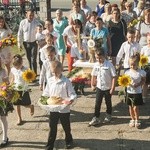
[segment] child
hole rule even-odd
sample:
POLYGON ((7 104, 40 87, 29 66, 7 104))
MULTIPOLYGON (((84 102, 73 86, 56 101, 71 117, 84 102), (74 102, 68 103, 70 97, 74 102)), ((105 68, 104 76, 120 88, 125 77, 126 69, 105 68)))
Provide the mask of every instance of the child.
POLYGON ((47 58, 46 52, 46 48, 49 46, 54 46, 54 38, 52 34, 48 34, 50 35, 46 35, 45 39, 46 43, 46 45, 41 49, 40 50, 41 55, 40 56, 41 61, 44 62, 47 58))
POLYGON ((148 83, 149 85, 150 83, 150 33, 148 33, 147 36, 147 45, 142 48, 141 51, 141 55, 148 56, 148 64, 149 65, 145 66, 146 76, 146 81, 143 87, 143 100, 145 103, 147 96, 148 83))
MULTIPOLYGON (((4 112, 2 107, 0 107, 0 114, 2 129, 2 134, 3 132, 2 139, 2 143, 0 145, 1 148, 7 146, 8 142, 8 138, 7 134, 8 126, 7 117, 6 119, 7 114, 5 113, 4 112)), ((8 77, 5 69, 3 69, 1 61, 1 57, 0 59, 0 84, 2 84, 4 82, 8 82, 8 77)))
POLYGON ((131 29, 128 29, 127 34, 127 41, 122 44, 120 49, 117 55, 116 60, 116 68, 117 68, 121 67, 119 65, 120 61, 123 57, 124 55, 124 70, 126 70, 130 68, 129 62, 129 58, 138 52, 139 53, 141 49, 139 43, 138 43, 134 41, 135 37, 135 30, 131 29))
POLYGON ((115 69, 111 62, 108 61, 105 57, 105 53, 103 49, 101 48, 96 51, 96 58, 98 61, 95 65, 93 69, 91 74, 92 76, 91 80, 91 84, 92 88, 95 88, 96 86, 96 98, 95 109, 94 116, 92 120, 89 124, 91 126, 98 125, 100 122, 99 118, 100 114, 100 111, 103 97, 105 97, 105 101, 107 109, 106 112, 106 116, 104 120, 104 122, 109 122, 111 121, 112 107, 111 96, 114 90, 115 90, 115 86, 116 76, 115 69))
POLYGON ((97 14, 95 11, 92 11, 89 21, 86 22, 85 29, 84 28, 86 36, 90 36, 90 31, 97 26, 95 25, 97 14))
POLYGON ((46 48, 46 52, 47 58, 43 63, 42 70, 41 68, 40 76, 39 80, 40 90, 43 90, 43 87, 45 87, 45 82, 49 81, 48 80, 48 78, 52 77, 51 64, 52 61, 56 60, 56 56, 55 58, 56 54, 56 51, 54 47, 53 46, 49 46, 46 48))
POLYGON ((73 143, 73 139, 71 134, 70 119, 70 105, 76 97, 76 95, 71 83, 69 79, 62 75, 63 68, 62 64, 58 61, 53 61, 52 64, 52 71, 54 74, 54 76, 48 79, 48 82, 45 89, 43 93, 43 96, 49 96, 47 97, 57 96, 61 97, 64 100, 68 100, 68 106, 64 108, 64 109, 57 112, 50 112, 49 123, 50 128, 48 140, 46 147, 47 150, 53 150, 54 144, 56 138, 57 130, 57 126, 59 119, 65 132, 65 136, 66 148, 71 148, 73 143))
POLYGON ((40 49, 46 44, 45 40, 45 36, 42 32, 43 30, 43 26, 42 25, 38 25, 37 27, 36 40, 38 45, 39 55, 39 61, 40 71, 42 67, 42 62, 40 58, 40 49))
POLYGON ((129 123, 130 128, 131 127, 135 127, 140 128, 141 126, 141 122, 139 120, 139 105, 141 105, 143 104, 142 93, 142 86, 145 82, 146 73, 145 71, 138 68, 139 63, 140 59, 140 55, 138 53, 132 56, 131 56, 129 61, 130 63, 130 69, 125 72, 126 75, 130 76, 131 80, 132 80, 131 84, 127 87, 127 99, 126 101, 129 106, 129 111, 131 119, 129 123))
POLYGON ((23 65, 23 60, 21 56, 21 55, 18 54, 13 57, 13 67, 11 69, 12 77, 12 81, 11 81, 14 85, 16 89, 19 93, 20 94, 21 100, 20 99, 16 102, 13 104, 17 106, 17 112, 18 120, 17 125, 22 125, 23 123, 21 113, 21 106, 23 106, 31 109, 30 110, 31 117, 34 113, 34 105, 31 105, 31 101, 28 89, 28 85, 25 82, 22 77, 23 72, 28 69, 24 66, 23 65))

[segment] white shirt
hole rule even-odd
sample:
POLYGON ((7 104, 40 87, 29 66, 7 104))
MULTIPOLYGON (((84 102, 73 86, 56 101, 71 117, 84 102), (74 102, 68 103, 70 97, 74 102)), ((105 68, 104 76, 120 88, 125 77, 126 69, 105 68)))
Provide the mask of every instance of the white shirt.
POLYGON ((72 44, 76 42, 75 38, 76 40, 74 32, 72 30, 72 26, 70 25, 71 26, 67 26, 64 30, 63 34, 61 35, 66 36, 67 36, 67 43, 69 46, 74 45, 72 44))
POLYGON ((92 10, 87 4, 84 8, 82 7, 81 6, 81 10, 83 10, 86 16, 90 15, 92 11, 92 10))
POLYGON ((92 71, 91 75, 93 76, 97 76, 97 84, 96 86, 100 89, 104 91, 107 90, 111 89, 112 85, 112 80, 114 76, 115 78, 116 74, 115 69, 111 62, 110 62, 107 60, 105 60, 103 64, 100 64, 98 61, 95 65, 92 71))
POLYGON ((24 71, 28 69, 28 68, 23 66, 21 69, 17 69, 14 67, 11 68, 11 72, 14 76, 14 83, 15 89, 19 91, 23 91, 28 89, 28 84, 23 80, 22 75, 24 71))
POLYGON ((45 35, 42 33, 37 32, 36 35, 36 40, 38 41, 45 40, 45 35))
MULTIPOLYGON (((45 96, 51 97, 52 96, 58 96, 65 100, 72 100, 76 99, 77 96, 72 85, 70 80, 67 78, 63 76, 59 79, 56 79, 54 75, 53 77, 49 78, 48 81, 48 82, 44 91, 42 95, 45 96)), ((63 109, 64 110, 58 111, 61 113, 66 113, 70 112, 70 107, 68 104, 68 106, 63 109)))
POLYGON ((130 68, 129 63, 129 58, 138 52, 139 54, 141 49, 141 48, 139 43, 136 42, 132 43, 128 43, 128 41, 127 41, 122 44, 120 49, 117 55, 116 59, 116 63, 118 66, 120 61, 123 57, 123 55, 125 55, 124 58, 124 68, 130 68))
POLYGON ((141 53, 139 54, 146 56, 148 56, 148 62, 150 65, 150 47, 146 46, 145 46, 141 49, 141 53))
MULTIPOLYGON (((142 77, 146 77, 146 72, 144 70, 138 69, 137 71, 130 69, 126 71, 125 74, 130 76, 131 80, 132 85, 133 84, 136 84, 140 82, 141 82, 142 78, 142 77)), ((142 93, 142 87, 140 86, 136 87, 138 88, 131 87, 133 86, 128 86, 127 88, 127 92, 131 94, 135 94, 142 93)))
MULTIPOLYGON (((77 58, 80 59, 80 55, 79 50, 77 46, 77 43, 74 43, 71 48, 71 57, 77 58)), ((88 48, 86 43, 82 42, 83 51, 84 49, 86 53, 88 52, 88 48)))
POLYGON ((51 65, 51 61, 48 59, 44 61, 42 67, 42 68, 40 73, 39 82, 40 85, 45 84, 45 82, 44 84, 45 80, 46 78, 46 82, 47 82, 50 77, 52 77, 51 65))
POLYGON ((20 43, 20 46, 23 41, 26 42, 32 42, 36 41, 36 28, 40 23, 39 24, 38 20, 34 19, 30 22, 29 23, 28 19, 25 19, 21 21, 20 24, 18 32, 18 46, 20 43))

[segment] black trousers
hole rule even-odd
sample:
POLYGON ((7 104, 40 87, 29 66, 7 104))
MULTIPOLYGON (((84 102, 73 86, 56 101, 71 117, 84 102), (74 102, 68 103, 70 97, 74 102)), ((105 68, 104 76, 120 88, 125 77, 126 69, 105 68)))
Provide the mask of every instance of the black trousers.
POLYGON ((65 138, 66 144, 72 142, 73 139, 72 138, 71 132, 70 121, 70 113, 64 113, 54 112, 50 112, 49 121, 49 125, 50 129, 49 133, 48 140, 46 147, 46 150, 53 150, 55 140, 56 140, 57 130, 57 126, 59 119, 65 132, 65 138))
POLYGON ((103 91, 98 88, 96 90, 96 97, 95 110, 94 115, 95 117, 99 117, 100 115, 100 111, 103 98, 104 96, 105 98, 106 108, 106 112, 111 115, 112 113, 112 106, 111 97, 110 90, 103 91))
POLYGON ((37 50, 38 46, 36 42, 37 41, 33 42, 23 42, 24 47, 26 51, 26 55, 28 60, 30 69, 32 69, 37 75, 37 50))

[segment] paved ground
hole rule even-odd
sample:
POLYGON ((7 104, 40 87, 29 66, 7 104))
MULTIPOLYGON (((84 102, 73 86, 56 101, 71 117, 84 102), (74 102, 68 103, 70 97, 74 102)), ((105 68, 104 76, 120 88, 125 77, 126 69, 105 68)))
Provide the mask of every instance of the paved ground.
MULTIPOLYGON (((141 107, 141 119, 143 124, 141 129, 132 128, 128 127, 128 123, 130 119, 127 105, 122 102, 117 95, 117 91, 119 90, 118 86, 112 98, 113 106, 113 117, 111 123, 107 124, 101 124, 96 127, 88 127, 88 124, 92 117, 94 109, 95 97, 95 92, 92 92, 90 88, 86 86, 85 91, 86 96, 79 95, 77 102, 71 109, 71 122, 72 132, 74 140, 74 149, 77 150, 150 150, 150 100, 147 101, 146 104, 141 107)), ((9 114, 8 119, 9 124, 8 135, 10 142, 6 150, 35 150, 35 149, 39 150, 44 149, 47 139, 49 129, 48 124, 48 112, 40 108, 37 103, 41 93, 38 86, 34 85, 30 85, 32 89, 31 95, 32 101, 35 106, 35 116, 31 117, 28 108, 22 108, 22 114, 24 123, 21 127, 16 125, 17 120, 16 115, 16 111, 9 114)), ((58 128, 57 139, 55 143, 55 148, 59 150, 64 150, 64 133, 62 128, 59 123, 58 128)), ((103 120, 105 113, 105 104, 103 101, 101 117, 101 120, 103 120)), ((0 128, 0 133, 2 137, 1 127, 0 128)), ((26 64, 26 58, 25 61, 26 64)))
MULTIPOLYGON (((86 96, 80 95, 77 102, 71 109, 71 124, 74 141, 75 150, 150 150, 150 105, 150 101, 147 101, 147 103, 141 107, 141 119, 143 124, 141 129, 132 128, 128 127, 129 117, 128 109, 127 105, 122 102, 117 95, 117 91, 119 90, 118 86, 112 98, 113 106, 113 118, 110 124, 101 124, 96 127, 88 127, 88 124, 92 117, 94 109, 95 97, 95 92, 92 92, 90 88, 86 86, 85 91, 86 96)), ((48 112, 40 108, 37 103, 41 93, 36 85, 30 85, 32 89, 31 95, 32 101, 35 106, 35 116, 31 117, 28 108, 22 108, 22 114, 24 123, 21 127, 16 125, 17 120, 16 115, 16 111, 9 114, 8 119, 9 124, 8 135, 10 142, 6 150, 25 150, 44 149, 47 139, 49 129, 48 124, 48 112)), ((64 150, 64 133, 61 125, 58 125, 57 139, 55 143, 55 148, 60 150, 64 150)), ((105 113, 105 104, 103 101, 102 109, 101 120, 103 120, 105 113)))

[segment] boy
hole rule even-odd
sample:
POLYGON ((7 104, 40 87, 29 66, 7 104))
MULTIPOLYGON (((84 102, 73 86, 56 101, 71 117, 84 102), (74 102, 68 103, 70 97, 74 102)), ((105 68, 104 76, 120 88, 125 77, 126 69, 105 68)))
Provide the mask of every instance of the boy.
POLYGON ((46 48, 46 52, 47 58, 43 63, 42 68, 40 74, 39 83, 41 92, 43 89, 44 86, 45 88, 45 84, 47 83, 48 78, 52 77, 51 65, 52 61, 58 60, 56 58, 56 52, 55 47, 51 46, 49 46, 46 48))
POLYGON ((91 84, 92 88, 95 88, 96 86, 96 98, 95 109, 94 116, 92 120, 89 124, 91 126, 92 126, 96 125, 100 123, 99 117, 100 115, 100 111, 103 97, 105 97, 106 106, 107 108, 106 113, 107 111, 106 116, 104 120, 104 122, 109 122, 111 121, 112 107, 111 96, 113 92, 115 89, 116 74, 115 69, 111 62, 108 61, 105 57, 105 53, 103 49, 101 48, 96 51, 96 58, 98 61, 95 65, 93 69, 91 74, 92 76, 91 80, 91 84))
POLYGON ((124 69, 125 71, 129 69, 130 67, 129 62, 129 58, 137 53, 140 53, 141 47, 140 49, 140 44, 136 42, 134 42, 135 36, 135 30, 131 29, 128 29, 127 34, 127 41, 122 44, 120 49, 117 55, 116 60, 116 68, 119 68, 119 65, 120 61, 123 57, 124 55, 124 69))
POLYGON ((65 132, 65 136, 66 146, 67 149, 71 148, 73 143, 73 139, 71 134, 70 119, 70 105, 77 96, 75 93, 75 92, 69 79, 68 79, 62 75, 63 68, 62 64, 58 61, 54 61, 51 63, 52 71, 54 74, 54 76, 48 79, 48 81, 45 89, 43 93, 43 96, 49 96, 47 97, 58 96, 62 98, 62 99, 67 101, 68 103, 68 104, 64 109, 57 112, 50 112, 49 121, 50 130, 49 133, 48 142, 46 146, 46 150, 53 150, 57 132, 57 126, 59 119, 65 132))

